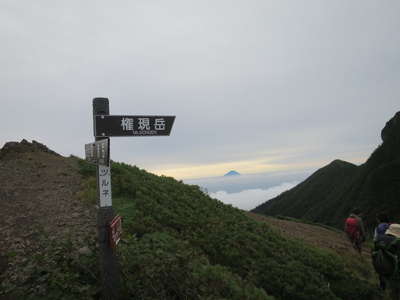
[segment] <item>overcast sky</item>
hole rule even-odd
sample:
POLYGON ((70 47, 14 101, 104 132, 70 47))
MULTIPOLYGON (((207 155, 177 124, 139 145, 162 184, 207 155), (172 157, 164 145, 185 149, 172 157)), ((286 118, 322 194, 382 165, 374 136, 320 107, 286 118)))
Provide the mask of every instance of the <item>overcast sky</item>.
POLYGON ((341 0, 330 1, 206 0, 56 1, 0 0, 0 89, 1 93, 0 148, 6 142, 24 139, 40 141, 62 155, 84 156, 84 144, 93 141, 92 99, 97 96, 110 98, 110 114, 177 115, 170 137, 112 138, 111 153, 113 159, 136 165, 150 171, 182 179, 222 175, 232 169, 244 174, 320 167, 337 158, 361 164, 381 142, 380 132, 384 125, 400 108, 400 2, 396 0, 357 1, 341 0))

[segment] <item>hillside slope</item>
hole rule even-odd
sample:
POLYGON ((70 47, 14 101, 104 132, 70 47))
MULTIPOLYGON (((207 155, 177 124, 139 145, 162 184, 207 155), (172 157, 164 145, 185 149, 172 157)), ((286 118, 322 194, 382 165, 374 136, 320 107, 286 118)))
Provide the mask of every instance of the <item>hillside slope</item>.
MULTIPOLYGON (((351 244, 343 231, 336 230, 335 228, 321 226, 320 224, 304 223, 294 219, 286 218, 278 218, 247 212, 248 216, 258 221, 267 223, 277 230, 285 236, 301 240, 308 244, 312 245, 316 247, 331 250, 342 256, 346 256, 354 260, 359 258, 358 252, 354 250, 351 244)), ((371 277, 374 277, 372 266, 369 262, 371 254, 371 251, 366 244, 363 244, 362 253, 363 259, 368 260, 367 268, 371 274, 371 277)))
MULTIPOLYGON (((0 300, 3 292, 9 295, 6 299, 18 299, 22 296, 35 295, 39 297, 45 294, 56 299, 62 291, 67 291, 70 295, 96 292, 96 278, 80 267, 80 261, 85 261, 86 256, 93 256, 91 247, 96 237, 96 215, 94 206, 85 205, 78 197, 82 180, 76 160, 63 157, 50 150, 45 146, 36 142, 30 143, 24 140, 20 143, 11 142, 4 145, 0 152, 0 280, 0 300), (64 278, 66 269, 71 269, 77 277, 74 281, 73 289, 70 285, 70 279, 64 278), (89 291, 88 284, 92 285, 94 291, 89 291), (60 266, 60 262, 66 265, 60 266), (76 283, 77 278, 81 281, 76 283), (54 282, 49 283, 50 279, 54 282)), ((95 266, 91 272, 96 271, 95 266)))
POLYGON ((207 298, 244 299, 267 299, 267 294, 279 299, 375 299, 376 293, 375 285, 370 282, 370 275, 360 274, 349 269, 344 259, 337 254, 313 247, 283 236, 266 224, 253 221, 241 211, 209 197, 200 191, 199 187, 182 184, 172 178, 155 176, 135 167, 113 163, 113 177, 118 181, 120 176, 135 183, 135 195, 126 195, 115 202, 118 211, 124 218, 125 238, 120 250, 125 281, 131 284, 125 288, 130 298, 158 298, 203 299, 207 298), (147 287, 153 286, 153 290, 147 287))
MULTIPOLYGON (((371 251, 370 246, 363 244, 362 251, 362 256, 354 249, 348 239, 343 232, 330 227, 317 224, 308 223, 308 224, 293 219, 289 220, 288 218, 278 218, 260 215, 254 213, 248 212, 246 214, 251 218, 269 225, 280 232, 284 236, 300 240, 307 244, 333 252, 341 256, 345 263, 347 268, 359 276, 368 280, 376 286, 378 286, 378 277, 371 263, 371 251)), ((378 296, 380 300, 387 299, 391 299, 387 292, 378 296)))
POLYGON ((349 163, 337 160, 319 170, 297 186, 286 192, 262 204, 252 211, 268 215, 283 215, 325 224, 341 228, 344 219, 354 207, 362 208, 367 226, 371 229, 375 224, 375 216, 377 212, 387 211, 393 220, 400 220, 400 206, 398 201, 400 194, 400 111, 384 126, 381 134, 383 142, 371 155, 363 165, 357 167, 349 163))
POLYGON ((336 211, 329 206, 334 205, 337 195, 348 189, 349 183, 354 175, 357 171, 357 166, 340 160, 336 160, 328 165, 318 170, 303 182, 299 184, 290 190, 283 193, 271 200, 262 204, 253 210, 255 213, 265 213, 271 215, 283 215, 295 218, 330 224, 329 219, 333 212, 336 211))
MULTIPOLYGON (((172 178, 154 175, 129 165, 112 162, 112 183, 114 208, 123 216, 124 233, 117 250, 121 265, 122 282, 121 299, 284 299, 292 300, 333 299, 377 299, 378 294, 370 277, 351 270, 343 257, 336 254, 284 236, 266 224, 254 221, 238 209, 225 205, 203 193, 198 186, 187 185, 172 178)), ((96 299, 101 291, 98 278, 97 261, 94 205, 96 201, 95 167, 78 158, 61 157, 40 144, 24 142, 6 145, 0 152, 0 170, 4 184, 1 191, 1 228, 6 232, 1 241, 2 264, 0 290, 0 299, 96 299)))

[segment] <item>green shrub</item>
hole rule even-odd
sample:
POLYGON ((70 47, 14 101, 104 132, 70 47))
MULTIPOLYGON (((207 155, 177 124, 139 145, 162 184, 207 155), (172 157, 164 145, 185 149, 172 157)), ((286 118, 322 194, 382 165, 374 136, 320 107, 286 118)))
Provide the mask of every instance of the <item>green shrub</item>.
POLYGON ((41 248, 36 250, 36 254, 18 265, 19 269, 20 278, 8 278, 0 284, 0 299, 3 292, 12 299, 60 299, 64 300, 75 299, 93 299, 99 292, 100 288, 98 280, 99 276, 97 252, 94 240, 88 241, 89 253, 80 253, 69 237, 62 240, 51 239, 43 234, 40 234, 41 248))
POLYGON ((210 265, 206 257, 199 253, 186 242, 175 238, 165 233, 147 234, 142 240, 132 239, 120 247, 120 256, 122 260, 124 283, 124 297, 128 299, 251 299, 273 299, 262 290, 244 281, 238 276, 230 272, 228 268, 217 265, 210 265))
POLYGON ((153 175, 137 168, 118 163, 112 163, 114 207, 123 217, 124 234, 119 249, 123 272, 124 296, 128 298, 147 299, 271 299, 271 298, 292 300, 301 299, 307 300, 318 299, 372 299, 376 296, 375 287, 353 272, 348 272, 344 259, 335 254, 305 245, 303 243, 285 238, 265 224, 259 223, 250 219, 239 210, 211 198, 202 192, 198 186, 186 185, 169 177, 153 175))

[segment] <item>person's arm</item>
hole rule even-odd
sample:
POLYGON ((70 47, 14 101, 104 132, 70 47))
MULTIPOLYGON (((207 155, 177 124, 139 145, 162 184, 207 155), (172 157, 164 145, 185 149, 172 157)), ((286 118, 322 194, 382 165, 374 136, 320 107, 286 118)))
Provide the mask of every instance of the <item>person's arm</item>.
POLYGON ((377 242, 378 238, 378 227, 376 227, 374 231, 373 241, 376 242, 377 242))

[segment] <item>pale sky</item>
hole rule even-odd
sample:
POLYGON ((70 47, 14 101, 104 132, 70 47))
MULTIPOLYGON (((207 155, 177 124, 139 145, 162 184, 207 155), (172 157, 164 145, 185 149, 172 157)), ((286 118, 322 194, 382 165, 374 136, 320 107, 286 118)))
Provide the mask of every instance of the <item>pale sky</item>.
POLYGON ((358 164, 364 162, 372 151, 381 143, 380 132, 384 125, 400 108, 400 2, 396 0, 275 1, 261 0, 186 0, 100 1, 0 0, 0 83, 2 115, 0 119, 0 148, 6 141, 37 140, 60 154, 84 157, 84 145, 93 141, 92 100, 95 96, 110 98, 110 113, 121 115, 175 115, 176 119, 170 137, 133 137, 111 138, 111 159, 136 165, 149 171, 182 179, 222 175, 233 169, 245 174, 321 167, 337 158, 358 164))

